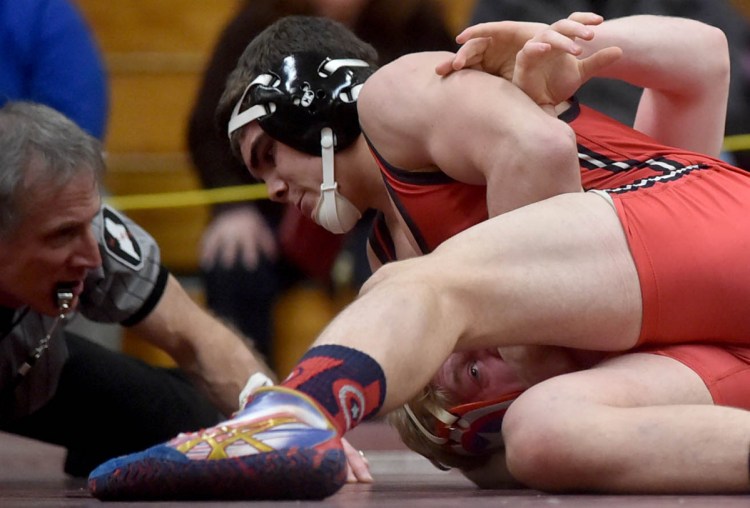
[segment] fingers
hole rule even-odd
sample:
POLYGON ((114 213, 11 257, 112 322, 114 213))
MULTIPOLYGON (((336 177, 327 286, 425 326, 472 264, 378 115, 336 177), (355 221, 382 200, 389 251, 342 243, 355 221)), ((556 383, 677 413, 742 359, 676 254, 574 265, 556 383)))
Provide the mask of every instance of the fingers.
POLYGON ((588 25, 596 25, 601 24, 604 20, 603 16, 590 12, 575 12, 567 16, 569 20, 577 21, 577 22, 588 25))
POLYGON ((524 46, 523 51, 529 46, 533 48, 535 44, 545 44, 554 49, 577 56, 582 52, 581 46, 575 43, 576 42, 563 32, 581 32, 573 27, 569 29, 561 32, 551 28, 542 32, 524 46))
POLYGON ((361 449, 357 451, 359 458, 356 462, 349 461, 347 468, 347 483, 373 483, 373 478, 369 470, 369 462, 361 449))
MULTIPOLYGON (((582 49, 576 42, 576 39, 585 40, 589 40, 593 39, 595 32, 590 26, 574 19, 569 18, 555 22, 547 29, 538 33, 532 40, 538 42, 545 42, 549 44, 554 48, 575 55, 579 55, 582 49)), ((602 17, 591 13, 579 13, 586 16, 580 17, 585 21, 601 21, 602 17)))
POLYGON ((454 54, 452 58, 447 59, 436 66, 435 70, 438 75, 445 76, 455 71, 476 66, 482 63, 485 53, 491 42, 491 38, 477 38, 470 40, 465 44, 454 54))
POLYGON ((222 246, 222 248, 219 254, 220 264, 222 268, 229 270, 238 263, 238 260, 244 259, 242 245, 236 242, 228 242, 222 246))
POLYGON ((623 52, 621 48, 617 47, 609 47, 598 51, 588 57, 581 60, 582 74, 585 81, 596 75, 605 67, 613 63, 622 57, 623 52))
MULTIPOLYGON (((268 260, 275 260, 278 254, 278 245, 277 240, 272 231, 265 227, 264 230, 259 233, 257 241, 258 245, 258 249, 268 260)), ((252 246, 252 244, 248 242, 248 247, 252 246)))
POLYGON ((579 38, 585 40, 589 40, 593 38, 595 32, 588 25, 568 19, 560 20, 552 24, 549 29, 569 38, 579 38))
POLYGON ((470 39, 490 37, 495 34, 498 30, 502 29, 504 22, 499 21, 497 22, 491 22, 481 23, 465 28, 456 38, 456 42, 459 44, 464 44, 470 40, 470 39))
POLYGON ((442 76, 446 76, 451 73, 458 70, 463 69, 466 65, 466 58, 463 54, 459 54, 460 50, 459 49, 459 53, 455 54, 451 57, 440 63, 436 66, 435 71, 438 75, 442 76))
POLYGON ((453 63, 455 55, 449 58, 438 64, 435 68, 435 73, 441 76, 445 76, 449 74, 453 71, 453 63))
POLYGON ((469 41, 460 48, 456 55, 453 66, 455 70, 459 70, 463 68, 476 66, 481 63, 492 41, 489 37, 484 37, 482 38, 475 38, 469 41))
MULTIPOLYGON (((517 22, 505 21, 489 22, 481 23, 465 28, 456 38, 456 42, 460 44, 464 44, 472 39, 479 38, 490 38, 502 31, 511 29, 517 22)), ((601 24, 604 20, 603 16, 590 12, 574 12, 568 16, 567 20, 581 24, 593 26, 601 24)), ((545 25, 537 23, 540 29, 545 25)))
POLYGON ((374 481, 369 470, 369 464, 363 452, 355 449, 346 439, 342 439, 342 443, 345 454, 347 458, 347 482, 352 483, 371 483, 374 481))
MULTIPOLYGON (((529 41, 522 49, 518 55, 518 59, 532 57, 541 55, 551 50, 552 48, 550 44, 542 42, 529 41)), ((523 60, 521 63, 524 65, 527 65, 527 61, 523 60)))
MULTIPOLYGON (((565 19, 560 20, 551 25, 524 22, 504 21, 482 23, 468 27, 456 37, 456 41, 462 45, 453 57, 445 60, 436 66, 435 70, 438 75, 445 76, 455 71, 466 68, 474 68, 511 79, 503 69, 512 69, 516 53, 523 48, 523 44, 529 41, 549 44, 551 48, 577 56, 581 54, 582 48, 576 43, 576 39, 591 40, 595 32, 591 27, 603 22, 602 16, 589 12, 575 12, 565 19)), ((543 46, 531 46, 526 50, 532 55, 549 50, 543 46)))
MULTIPOLYGON (((593 37, 593 31, 577 22, 569 20, 561 20, 552 25, 549 29, 539 34, 521 50, 529 56, 537 56, 551 49, 568 53, 578 57, 582 52, 582 47, 575 43, 575 38, 588 40, 593 37)), ((618 60, 622 55, 622 50, 617 47, 607 47, 581 60, 583 82, 594 76, 603 68, 618 60)))
POLYGON ((204 233, 201 239, 200 250, 200 266, 205 269, 210 269, 216 263, 219 250, 219 243, 213 230, 214 229, 208 228, 204 233))

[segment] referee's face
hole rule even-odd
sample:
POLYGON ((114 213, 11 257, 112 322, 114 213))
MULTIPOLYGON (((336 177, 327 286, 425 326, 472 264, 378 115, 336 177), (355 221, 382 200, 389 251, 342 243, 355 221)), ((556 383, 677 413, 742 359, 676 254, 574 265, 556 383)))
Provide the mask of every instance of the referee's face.
POLYGON ((58 309, 55 294, 57 288, 64 287, 73 293, 72 307, 77 305, 88 272, 102 264, 98 244, 92 230, 92 221, 98 213, 101 205, 98 187, 92 175, 87 172, 82 172, 62 187, 49 186, 41 182, 31 182, 30 189, 24 196, 21 224, 16 233, 0 242, 0 305, 15 308, 28 305, 34 310, 49 315, 57 315, 58 309))

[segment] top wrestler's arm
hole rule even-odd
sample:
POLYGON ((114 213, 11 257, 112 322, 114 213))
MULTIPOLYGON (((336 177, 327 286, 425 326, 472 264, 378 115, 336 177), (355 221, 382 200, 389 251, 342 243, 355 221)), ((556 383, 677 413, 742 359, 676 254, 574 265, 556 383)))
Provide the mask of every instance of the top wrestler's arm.
MULTIPOLYGON (((577 13, 568 18, 589 26, 594 37, 583 37, 579 34, 575 40, 580 47, 582 57, 586 57, 603 48, 614 46, 622 48, 623 56, 615 63, 599 70, 596 76, 622 80, 645 89, 639 106, 635 127, 663 143, 712 155, 718 155, 723 139, 729 84, 729 59, 726 38, 719 29, 694 20, 650 15, 639 15, 605 21, 597 27, 596 18, 589 13, 577 13), (686 34, 677 38, 675 34, 686 34)), ((514 25, 505 22, 476 24, 459 34, 459 42, 464 44, 444 68, 452 70, 468 64, 486 71, 508 77, 508 50, 501 47, 501 42, 508 40, 507 30, 514 25)), ((519 30, 529 31, 519 24, 519 30)))
POLYGON ((579 41, 585 56, 598 49, 609 46, 619 46, 623 51, 623 57, 597 74, 602 77, 619 79, 644 88, 635 122, 635 128, 670 146, 676 146, 718 157, 723 142, 730 73, 729 55, 726 37, 720 29, 695 20, 651 15, 637 15, 607 21, 594 28, 595 36, 589 41, 579 41))
POLYGON ((275 376, 264 363, 259 355, 252 352, 249 343, 194 302, 174 277, 170 275, 164 293, 156 306, 147 317, 132 327, 139 336, 167 352, 219 409, 228 415, 237 410, 239 394, 251 374, 260 371, 271 377, 275 376))
POLYGON ((384 158, 397 167, 414 171, 439 169, 453 178, 466 183, 487 186, 487 203, 489 215, 494 216, 533 202, 564 192, 580 191, 580 175, 574 134, 567 124, 547 114, 515 86, 503 79, 480 71, 466 70, 441 77, 434 72, 435 65, 446 59, 447 53, 418 53, 405 56, 385 66, 368 79, 359 97, 358 106, 363 129, 384 158))

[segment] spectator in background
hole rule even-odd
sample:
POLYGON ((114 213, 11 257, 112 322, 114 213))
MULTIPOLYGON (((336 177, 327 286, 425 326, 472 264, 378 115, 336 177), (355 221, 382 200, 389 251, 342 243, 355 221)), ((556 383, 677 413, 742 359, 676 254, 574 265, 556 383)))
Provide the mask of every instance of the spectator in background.
POLYGON ((0 4, 0 106, 8 101, 25 100, 45 104, 63 113, 91 135, 103 140, 108 117, 108 89, 107 78, 102 58, 91 31, 76 6, 67 0, 3 0, 0 4))
MULTIPOLYGON (((635 0, 629 1, 585 0, 477 0, 471 19, 471 24, 508 19, 523 21, 553 22, 575 11, 594 11, 608 20, 635 14, 652 14, 691 18, 718 27, 725 33, 729 43, 731 67, 731 77, 726 126, 726 135, 750 133, 750 98, 749 81, 742 64, 750 39, 750 26, 744 16, 727 0, 635 0)), ((632 85, 614 80, 592 80, 581 88, 577 94, 582 102, 628 125, 633 125, 636 106, 640 97, 640 89, 632 85)), ((746 169, 750 169, 750 152, 734 153, 735 163, 746 169)))
MULTIPOLYGON (((343 244, 343 239, 326 231, 301 215, 296 209, 267 201, 226 204, 215 207, 213 220, 204 235, 201 256, 201 268, 204 279, 208 306, 219 315, 231 321, 246 335, 254 339, 259 350, 268 356, 271 351, 273 334, 272 312, 277 296, 295 283, 306 278, 328 280, 332 265, 343 244)), ((214 115, 227 78, 248 43, 267 26, 283 16, 298 14, 327 16, 348 25, 360 37, 378 49, 381 64, 408 53, 434 49, 455 50, 456 45, 438 4, 431 0, 248 0, 223 31, 206 70, 193 112, 190 117, 188 138, 191 155, 203 185, 210 188, 253 183, 253 179, 238 159, 232 155, 226 132, 227 118, 214 120, 214 115)), ((355 285, 361 284, 369 273, 366 268, 365 245, 367 221, 362 222, 349 236, 357 266, 362 266, 365 273, 355 278, 355 285)))

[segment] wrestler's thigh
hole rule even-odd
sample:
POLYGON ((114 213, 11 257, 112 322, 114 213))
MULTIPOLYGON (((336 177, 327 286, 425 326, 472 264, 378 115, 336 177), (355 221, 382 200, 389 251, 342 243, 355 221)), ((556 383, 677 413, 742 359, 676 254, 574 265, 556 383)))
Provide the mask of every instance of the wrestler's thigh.
POLYGON ((612 206, 600 196, 589 193, 573 193, 562 195, 512 211, 479 224, 444 242, 414 273, 414 277, 432 278, 445 294, 453 299, 451 306, 470 318, 460 347, 535 343, 601 350, 624 350, 634 345, 639 335, 642 315, 640 290, 637 272, 620 222, 612 206))
POLYGON ((553 414, 563 418, 568 413, 575 418, 586 412, 587 408, 606 407, 624 408, 686 404, 713 404, 711 394, 699 375, 681 362, 669 357, 645 353, 630 353, 610 359, 593 368, 555 377, 533 386, 518 398, 509 411, 506 423, 512 425, 514 421, 524 422, 529 418, 547 418, 553 414))

